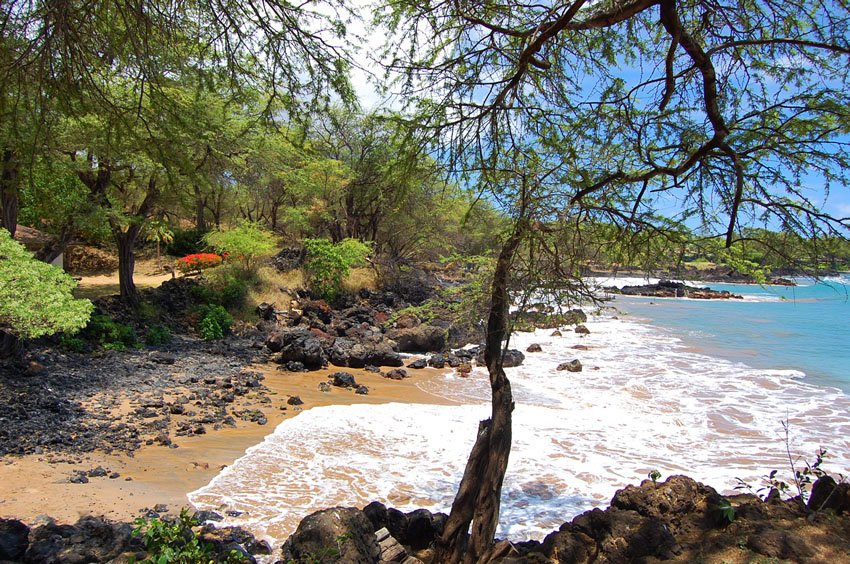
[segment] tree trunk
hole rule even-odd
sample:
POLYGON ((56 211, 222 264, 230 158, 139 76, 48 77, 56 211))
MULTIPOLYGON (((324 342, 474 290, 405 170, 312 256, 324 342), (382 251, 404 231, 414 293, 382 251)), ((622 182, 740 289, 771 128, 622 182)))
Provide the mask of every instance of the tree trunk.
POLYGON ((23 352, 23 342, 14 335, 4 331, 0 331, 0 359, 9 359, 13 361, 19 360, 22 356, 23 352))
POLYGON ((491 290, 491 302, 485 345, 485 358, 490 378, 492 397, 491 418, 480 422, 477 438, 469 457, 462 479, 442 535, 437 541, 434 562, 453 563, 469 564, 487 561, 498 523, 501 491, 510 451, 512 436, 512 413, 514 406, 510 383, 504 372, 502 342, 507 336, 509 308, 508 284, 511 264, 524 232, 524 221, 520 219, 513 233, 502 247, 495 270, 491 290))
POLYGON ((206 230, 207 227, 205 217, 205 211, 207 199, 203 194, 200 185, 194 185, 195 205, 195 225, 197 230, 206 230))
POLYGON ((127 228, 127 231, 114 233, 118 249, 118 265, 120 296, 126 302, 132 304, 138 303, 139 299, 138 292, 135 286, 133 278, 135 262, 135 243, 141 227, 137 225, 132 225, 127 228))
POLYGON ((2 161, 2 172, 0 175, 0 206, 2 206, 2 216, 0 225, 8 230, 14 239, 17 226, 18 208, 19 166, 16 153, 13 149, 7 148, 3 150, 2 161))

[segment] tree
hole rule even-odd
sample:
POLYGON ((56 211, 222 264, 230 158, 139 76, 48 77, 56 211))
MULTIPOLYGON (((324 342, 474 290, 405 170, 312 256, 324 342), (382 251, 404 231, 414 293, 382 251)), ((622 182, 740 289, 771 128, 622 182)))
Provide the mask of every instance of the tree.
POLYGON ((527 2, 513 1, 498 3, 387 3, 377 19, 395 32, 388 44, 389 70, 403 74, 397 86, 416 114, 423 139, 462 182, 477 184, 488 197, 510 211, 516 227, 504 243, 492 284, 486 355, 493 396, 493 416, 482 425, 444 533, 437 546, 437 561, 487 561, 491 556, 510 431, 510 390, 504 381, 499 352, 506 329, 505 292, 513 258, 533 267, 541 258, 531 250, 548 250, 550 263, 559 263, 558 252, 537 235, 572 225, 575 239, 585 225, 610 224, 617 238, 634 229, 669 233, 669 221, 694 223, 701 236, 721 235, 730 248, 747 224, 781 225, 809 239, 846 235, 850 220, 823 213, 815 195, 847 183, 850 113, 848 21, 850 10, 845 3, 735 0, 722 4, 708 0, 638 0, 527 2), (501 179, 493 175, 500 170, 516 172, 501 179), (518 174, 531 158, 529 173, 518 174))
POLYGON ((257 223, 243 222, 236 227, 228 230, 215 230, 204 236, 205 242, 219 253, 225 253, 241 260, 246 271, 251 269, 255 264, 255 260, 260 257, 271 255, 276 247, 276 239, 273 234, 261 228, 257 223))
MULTIPOLYGON (((0 198, 3 225, 14 231, 17 218, 21 163, 55 145, 51 126, 59 117, 68 118, 96 115, 108 122, 136 122, 128 130, 142 131, 150 122, 160 129, 164 120, 144 111, 151 103, 173 123, 179 123, 179 110, 187 108, 182 90, 174 88, 175 81, 195 77, 196 92, 217 91, 239 101, 258 92, 265 92, 266 103, 256 114, 298 116, 328 105, 332 98, 350 104, 354 96, 347 78, 348 58, 340 39, 345 35, 344 14, 339 6, 294 5, 276 0, 252 0, 242 3, 216 0, 187 4, 158 1, 50 2, 39 0, 31 2, 5 2, 0 7, 3 35, 0 57, 0 198)), ((92 179, 83 178, 99 203, 106 203, 101 195, 114 170, 107 155, 101 154, 91 162, 92 179), (102 173, 100 185, 94 177, 102 173)), ((212 160, 205 146, 194 153, 196 167, 212 160)), ((132 300, 135 293, 131 278, 125 278, 121 294, 132 300)), ((132 246, 134 227, 127 227, 121 247, 132 246)), ((203 223, 204 195, 196 193, 200 222, 203 223)), ((164 198, 162 181, 147 183, 164 198)), ((143 141, 156 144, 162 138, 142 134, 143 141)), ((160 157, 168 156, 171 146, 157 147, 160 157)), ((196 179, 188 167, 181 174, 196 179)), ((131 257, 125 253, 125 275, 131 257)), ((80 153, 79 145, 69 150, 80 153)))
POLYGON ((4 228, 0 228, 0 337, 0 357, 7 357, 18 352, 17 339, 30 339, 62 332, 75 332, 85 326, 94 308, 89 300, 73 298, 72 291, 76 286, 76 281, 60 269, 36 259, 21 245, 12 239, 11 234, 4 228))

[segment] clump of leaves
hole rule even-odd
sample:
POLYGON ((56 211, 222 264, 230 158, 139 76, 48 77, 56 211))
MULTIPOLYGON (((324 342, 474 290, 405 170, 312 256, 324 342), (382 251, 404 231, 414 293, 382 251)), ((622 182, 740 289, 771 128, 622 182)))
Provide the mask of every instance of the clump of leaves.
POLYGON ((332 301, 340 295, 343 281, 350 271, 351 267, 361 264, 372 251, 371 247, 365 243, 352 239, 346 239, 336 244, 326 239, 305 239, 304 244, 306 252, 306 259, 303 267, 308 278, 307 283, 310 290, 321 298, 332 301))
POLYGON ((233 323, 233 319, 224 307, 217 304, 210 304, 199 307, 199 312, 201 316, 198 326, 199 332, 204 339, 209 341, 223 338, 230 330, 233 323))
POLYGON ((171 333, 167 327, 157 323, 149 328, 145 336, 145 344, 152 346, 162 345, 170 342, 172 337, 171 333))
POLYGON ((275 236, 255 223, 244 222, 235 228, 227 230, 217 230, 207 233, 204 237, 204 242, 218 252, 241 261, 246 270, 251 270, 255 264, 257 258, 270 255, 274 252, 277 244, 275 236))
POLYGON ((661 478, 661 474, 658 470, 654 469, 647 474, 647 475, 654 484, 661 478))
POLYGON ((0 227, 0 327, 21 338, 35 338, 60 332, 74 333, 85 326, 93 309, 90 300, 74 299, 72 292, 76 285, 76 281, 60 269, 36 259, 21 245, 12 239, 9 231, 0 227))
POLYGON ((136 334, 133 328, 128 325, 115 321, 108 316, 98 314, 92 316, 82 333, 89 341, 97 343, 107 350, 114 350, 121 351, 125 350, 129 347, 135 347, 138 343, 136 334))
POLYGON ((139 518, 135 520, 135 527, 132 532, 133 536, 140 538, 149 556, 141 562, 160 564, 173 563, 184 564, 204 564, 216 562, 232 563, 247 562, 245 556, 237 551, 232 550, 223 555, 217 555, 213 544, 202 541, 192 528, 199 525, 198 521, 184 508, 175 520, 162 520, 158 518, 147 519, 139 518))

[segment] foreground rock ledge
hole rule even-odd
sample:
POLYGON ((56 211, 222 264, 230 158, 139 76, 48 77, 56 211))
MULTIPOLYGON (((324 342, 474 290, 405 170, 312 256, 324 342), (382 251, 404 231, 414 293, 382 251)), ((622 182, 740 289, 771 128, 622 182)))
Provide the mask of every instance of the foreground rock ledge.
MULTIPOLYGON (((795 499, 782 501, 771 495, 766 502, 751 494, 722 496, 713 489, 684 476, 673 476, 661 484, 646 480, 639 486, 629 486, 615 493, 610 508, 585 512, 539 541, 497 543, 492 561, 504 564, 538 563, 715 562, 743 563, 758 562, 850 563, 850 487, 823 476, 815 484, 807 507, 795 499)), ((447 516, 421 509, 405 513, 374 501, 362 509, 337 507, 318 511, 306 517, 276 555, 281 563, 336 562, 356 564, 433 562, 431 546, 442 531, 447 516)), ((110 522, 97 517, 83 517, 76 525, 65 525, 46 520, 31 526, 13 519, 0 519, 0 562, 42 562, 59 563, 140 561, 147 556, 138 540, 130 535, 131 524, 110 522)), ((268 554, 268 546, 238 527, 217 529, 207 524, 201 530, 202 539, 215 545, 217 555, 236 548, 253 562, 253 555, 268 554)))
MULTIPOLYGON (((774 496, 768 502, 749 494, 722 496, 713 489, 684 476, 673 476, 661 484, 646 480, 639 486, 629 486, 616 493, 608 509, 586 511, 542 540, 517 543, 498 542, 491 562, 518 564, 522 563, 657 562, 752 562, 778 560, 796 562, 850 562, 850 486, 823 478, 814 485, 809 508, 802 506, 797 499, 781 501, 774 496)), ((282 562, 307 562, 317 554, 340 554, 339 562, 364 563, 393 562, 432 562, 430 546, 442 531, 446 516, 421 509, 406 514, 374 502, 362 509, 336 507, 317 512, 305 518, 282 548, 282 562)))

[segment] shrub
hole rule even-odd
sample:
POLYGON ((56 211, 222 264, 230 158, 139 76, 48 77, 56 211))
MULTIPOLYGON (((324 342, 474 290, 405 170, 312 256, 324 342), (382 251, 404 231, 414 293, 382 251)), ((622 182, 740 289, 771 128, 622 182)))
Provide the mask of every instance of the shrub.
POLYGON ((35 338, 62 332, 73 333, 85 326, 93 309, 91 301, 74 299, 72 292, 77 283, 60 269, 36 259, 21 245, 12 239, 9 231, 0 227, 0 328, 20 338, 35 338))
POLYGON ((201 316, 198 327, 200 333, 204 340, 216 340, 221 338, 230 331, 233 321, 233 319, 223 306, 215 304, 211 304, 199 307, 199 312, 201 316))
POLYGON ((371 251, 371 247, 365 243, 352 239, 346 239, 336 245, 325 239, 305 239, 306 259, 304 263, 304 269, 308 277, 308 286, 313 293, 322 298, 333 301, 341 292, 343 279, 348 275, 351 267, 363 262, 371 251))
POLYGON ((87 347, 86 342, 79 337, 67 335, 62 335, 59 342, 61 347, 69 351, 77 353, 82 353, 86 351, 87 347))
POLYGON ((172 336, 168 328, 160 324, 150 326, 145 336, 145 343, 150 346, 155 346, 165 344, 170 342, 172 336))
POLYGON ((135 520, 135 527, 132 533, 134 537, 140 537, 148 556, 143 562, 159 563, 200 563, 217 562, 230 563, 243 562, 247 560, 244 555, 235 550, 231 550, 225 554, 215 554, 215 547, 210 543, 202 541, 192 529, 200 524, 184 507, 176 519, 172 521, 161 520, 157 518, 149 519, 139 518, 135 520))
POLYGON ((177 260, 177 269, 184 273, 197 272, 218 266, 222 263, 222 257, 213 253, 198 253, 187 255, 177 260))
POLYGON ((225 308, 232 309, 238 308, 244 305, 248 292, 248 284, 243 280, 233 277, 227 277, 225 286, 219 291, 220 302, 225 308))
POLYGON ((190 287, 190 295, 195 302, 199 304, 210 304, 218 302, 218 297, 213 289, 209 285, 202 283, 190 287))
POLYGON ((92 316, 88 324, 83 331, 83 335, 88 339, 99 344, 108 350, 124 350, 128 347, 134 347, 137 343, 137 338, 134 329, 129 326, 115 321, 105 315, 98 314, 92 316))
POLYGON ((230 230, 216 230, 205 235, 204 239, 207 244, 218 252, 240 260, 246 270, 250 270, 253 266, 256 259, 263 256, 270 256, 276 248, 276 240, 273 234, 263 229, 255 223, 245 222, 230 230))
POLYGON ((207 232, 205 229, 189 229, 187 230, 178 230, 173 233, 173 239, 166 247, 166 251, 169 255, 176 256, 183 256, 202 252, 205 248, 205 244, 203 239, 207 232))

